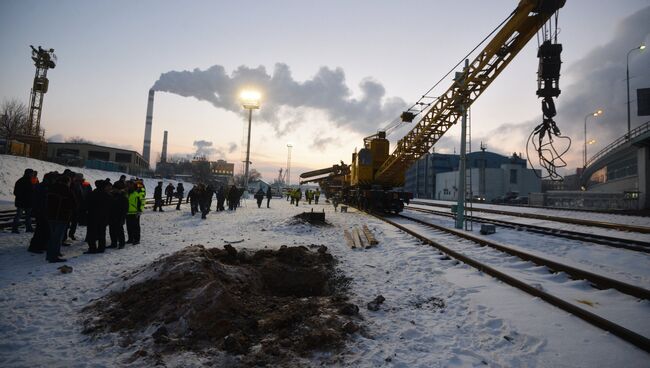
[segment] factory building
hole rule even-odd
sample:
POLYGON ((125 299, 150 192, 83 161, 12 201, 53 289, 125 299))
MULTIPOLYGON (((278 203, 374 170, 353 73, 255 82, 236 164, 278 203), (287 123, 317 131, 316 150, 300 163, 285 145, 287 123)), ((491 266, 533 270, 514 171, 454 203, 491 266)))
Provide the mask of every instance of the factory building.
MULTIPOLYGON (((470 152, 467 157, 468 196, 490 201, 516 196, 524 198, 530 193, 541 191, 541 180, 534 170, 527 168, 527 161, 515 154, 509 157, 486 151, 470 152)), ((405 190, 413 193, 415 198, 450 200, 456 200, 459 192, 458 179, 459 155, 449 154, 432 153, 425 155, 413 164, 406 172, 405 190)))
POLYGON ((119 172, 124 172, 136 176, 143 176, 149 173, 149 163, 136 151, 98 145, 90 143, 54 143, 50 142, 47 146, 47 160, 65 165, 119 172))

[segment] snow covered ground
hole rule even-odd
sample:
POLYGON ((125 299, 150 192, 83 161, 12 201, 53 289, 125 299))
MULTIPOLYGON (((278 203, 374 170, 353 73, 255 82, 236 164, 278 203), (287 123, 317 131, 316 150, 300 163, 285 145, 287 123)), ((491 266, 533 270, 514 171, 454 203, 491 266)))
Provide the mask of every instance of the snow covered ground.
MULTIPOLYGON (((219 247, 230 241, 237 248, 277 248, 283 245, 325 244, 340 263, 338 267, 351 279, 352 302, 359 305, 368 334, 356 334, 338 356, 315 356, 311 362, 314 367, 324 361, 338 361, 337 366, 364 367, 650 367, 649 354, 567 313, 451 259, 377 219, 351 209, 349 213, 333 212, 332 206, 301 203, 299 207, 291 206, 283 199, 272 199, 270 209, 258 209, 251 200, 235 212, 210 213, 207 220, 191 216, 185 206, 182 211, 168 210, 162 213, 147 211, 142 217, 143 232, 141 244, 120 250, 110 249, 105 254, 83 255, 86 246, 80 241, 62 249, 73 273, 63 274, 56 269, 62 264, 47 264, 43 256, 27 253, 29 234, 0 233, 0 367, 78 367, 149 366, 145 360, 125 363, 137 348, 122 348, 116 335, 94 340, 82 334, 80 310, 90 302, 121 284, 122 277, 137 268, 192 244, 219 247), (342 230, 366 223, 380 242, 375 248, 351 250, 345 243, 342 230), (325 210, 330 227, 291 224, 292 215, 313 209, 317 211, 325 210), (380 294, 387 298, 378 312, 366 310, 366 304, 380 294)), ((192 352, 166 358, 168 367, 220 366, 215 362, 192 352)), ((508 238, 513 244, 533 236, 526 232, 513 232, 508 238)), ((8 163, 0 156, 0 175, 15 178, 16 172, 5 173, 8 163)), ((571 259, 578 263, 582 253, 572 244, 571 259)), ((588 246, 581 256, 592 262, 587 256, 593 248, 588 246)), ((620 257, 617 250, 600 257, 620 257)), ((14 163, 10 170, 22 172, 23 168, 14 163)), ((96 177, 104 179, 106 173, 98 172, 96 177)), ((85 231, 82 226, 78 238, 82 239, 85 231)), ((619 263, 630 262, 629 257, 619 263)))

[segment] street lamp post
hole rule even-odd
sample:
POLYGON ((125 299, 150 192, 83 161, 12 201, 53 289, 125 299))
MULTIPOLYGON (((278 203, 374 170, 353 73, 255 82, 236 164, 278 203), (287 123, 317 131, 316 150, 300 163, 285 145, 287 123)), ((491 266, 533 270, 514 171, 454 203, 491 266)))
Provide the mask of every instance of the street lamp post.
POLYGON ((630 136, 631 126, 630 103, 630 88, 629 83, 630 79, 629 72, 629 57, 632 52, 636 50, 644 50, 646 46, 642 44, 642 45, 639 46, 632 49, 628 51, 626 58, 626 71, 627 93, 627 118, 628 132, 627 137, 629 140, 630 136))
POLYGON ((603 114, 603 110, 598 109, 600 110, 587 114, 584 119, 584 140, 583 161, 583 168, 586 168, 587 164, 587 129, 586 130, 587 125, 587 121, 588 117, 592 116, 597 117, 603 114))
POLYGON ((260 96, 259 92, 246 90, 241 93, 242 105, 243 108, 249 110, 248 129, 247 140, 246 159, 245 163, 244 186, 244 190, 247 191, 248 189, 249 172, 250 156, 250 142, 251 136, 252 114, 252 110, 259 109, 260 105, 260 96))

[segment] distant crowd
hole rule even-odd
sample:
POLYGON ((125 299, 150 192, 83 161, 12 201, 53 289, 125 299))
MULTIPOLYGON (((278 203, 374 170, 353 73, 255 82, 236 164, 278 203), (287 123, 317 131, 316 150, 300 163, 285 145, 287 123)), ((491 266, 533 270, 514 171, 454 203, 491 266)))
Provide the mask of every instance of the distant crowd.
MULTIPOLYGON (((108 179, 94 181, 94 189, 81 173, 76 173, 68 169, 61 173, 55 171, 46 173, 40 182, 37 171, 26 169, 23 176, 16 181, 14 188, 16 213, 13 221, 12 232, 19 233, 20 218, 25 218, 25 231, 33 234, 28 249, 31 253, 46 253, 46 260, 50 262, 65 262, 60 247, 70 246, 72 240, 77 240, 76 231, 79 225, 88 227, 84 241, 89 245, 86 254, 104 253, 107 248, 123 249, 126 244, 139 245, 141 238, 140 217, 144 210, 146 199, 146 189, 141 178, 132 178, 128 181, 124 174, 114 183, 108 179), (107 228, 110 242, 107 246, 107 228), (36 220, 35 228, 32 223, 32 217, 36 220), (123 229, 126 224, 126 235, 123 229)), ((199 212, 204 220, 212 210, 213 198, 216 198, 216 211, 235 211, 241 204, 241 200, 244 190, 235 186, 222 186, 216 189, 210 184, 198 183, 189 190, 186 197, 183 183, 178 183, 175 187, 171 182, 164 188, 160 180, 154 190, 154 202, 153 211, 163 212, 163 206, 175 206, 176 210, 180 210, 184 199, 189 205, 192 217, 199 212)), ((260 188, 254 195, 258 208, 262 206, 264 198, 269 209, 272 196, 271 186, 260 188)), ((302 189, 298 188, 287 192, 287 201, 291 200, 291 205, 298 205, 303 196, 302 189)), ((305 190, 305 199, 310 205, 314 200, 317 205, 321 191, 305 190)))

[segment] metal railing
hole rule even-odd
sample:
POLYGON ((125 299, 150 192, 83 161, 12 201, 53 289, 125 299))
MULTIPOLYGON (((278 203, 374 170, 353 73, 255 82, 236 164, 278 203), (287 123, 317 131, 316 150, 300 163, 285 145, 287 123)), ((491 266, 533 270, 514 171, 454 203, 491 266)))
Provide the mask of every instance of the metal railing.
POLYGON ((610 152, 626 143, 630 141, 634 138, 649 131, 650 131, 650 120, 644 124, 632 130, 611 143, 607 146, 594 155, 588 160, 586 165, 587 167, 610 152))

